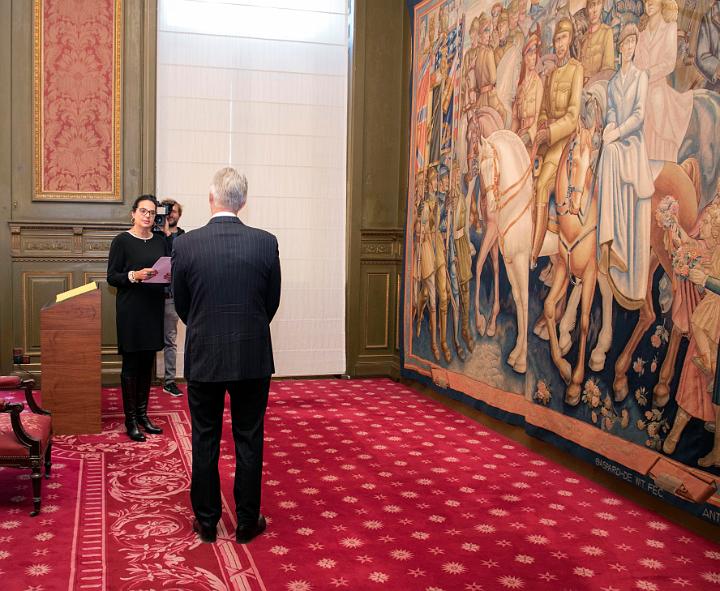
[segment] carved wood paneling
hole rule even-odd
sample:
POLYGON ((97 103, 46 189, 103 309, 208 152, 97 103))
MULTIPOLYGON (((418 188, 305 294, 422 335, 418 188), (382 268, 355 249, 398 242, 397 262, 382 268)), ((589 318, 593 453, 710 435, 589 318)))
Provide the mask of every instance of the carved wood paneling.
POLYGON ((47 261, 56 260, 89 260, 106 259, 112 239, 120 232, 127 229, 128 225, 112 224, 84 224, 60 222, 12 222, 9 224, 11 235, 11 255, 13 260, 31 260, 42 259, 47 261))
POLYGON ((95 280, 100 287, 102 319, 101 349, 103 369, 115 373, 118 367, 115 313, 115 290, 108 286, 106 280, 107 257, 112 238, 128 227, 118 224, 63 222, 9 222, 11 240, 10 258, 14 284, 21 289, 12 289, 14 327, 13 346, 22 346, 31 359, 28 369, 40 372, 40 309, 53 300, 56 294, 95 280))
POLYGON ((22 286, 19 302, 15 302, 16 308, 20 310, 21 321, 20 325, 21 329, 20 340, 25 353, 37 358, 40 353, 40 311, 42 307, 53 301, 56 295, 73 287, 71 272, 55 271, 21 271, 20 282, 22 286))
POLYGON ((364 300, 365 332, 364 345, 366 349, 387 349, 389 340, 390 296, 390 273, 376 272, 367 272, 365 276, 364 300))
POLYGON ((401 262, 402 258, 403 238, 403 233, 397 229, 391 229, 387 230, 362 230, 361 237, 360 255, 363 262, 378 261, 386 262, 391 261, 401 262))
POLYGON ((83 283, 88 283, 94 281, 98 284, 101 295, 101 351, 103 355, 113 355, 117 353, 116 309, 115 306, 115 288, 108 285, 106 270, 100 271, 91 271, 83 273, 83 283))
POLYGON ((350 372, 354 375, 397 375, 399 370, 398 347, 398 327, 397 322, 401 272, 404 237, 403 231, 397 227, 387 229, 361 229, 360 246, 360 288, 359 325, 361 338, 355 359, 350 359, 349 364, 350 372))

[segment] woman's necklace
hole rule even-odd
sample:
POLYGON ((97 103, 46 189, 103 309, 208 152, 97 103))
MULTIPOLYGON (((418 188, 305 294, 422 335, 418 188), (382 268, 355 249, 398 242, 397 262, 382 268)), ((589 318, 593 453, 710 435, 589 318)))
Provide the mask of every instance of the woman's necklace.
POLYGON ((139 235, 135 233, 135 232, 131 229, 127 231, 133 236, 146 242, 152 238, 153 236, 152 232, 147 236, 139 235))

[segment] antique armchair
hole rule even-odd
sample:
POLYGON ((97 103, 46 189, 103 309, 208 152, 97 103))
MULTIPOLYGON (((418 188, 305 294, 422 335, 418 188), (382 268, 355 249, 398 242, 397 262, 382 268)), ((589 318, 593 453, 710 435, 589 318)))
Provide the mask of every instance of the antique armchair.
POLYGON ((30 516, 39 515, 41 502, 41 465, 45 464, 45 477, 49 478, 51 465, 52 423, 50 413, 39 407, 33 396, 34 379, 23 380, 16 376, 0 376, 0 391, 24 391, 28 412, 24 412, 26 406, 21 402, 12 402, 0 399, 0 466, 26 468, 31 469, 31 477, 34 508, 30 516))

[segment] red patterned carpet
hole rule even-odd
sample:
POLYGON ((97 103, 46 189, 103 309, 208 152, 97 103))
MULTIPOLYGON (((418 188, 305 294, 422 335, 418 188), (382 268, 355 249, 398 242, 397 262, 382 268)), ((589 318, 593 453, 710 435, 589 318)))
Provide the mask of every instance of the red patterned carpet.
POLYGON ((438 591, 549 590, 720 590, 720 547, 711 543, 525 449, 402 385, 386 380, 298 380, 273 383, 268 415, 263 510, 269 521, 268 532, 246 547, 234 543, 231 480, 232 449, 227 428, 221 454, 225 511, 216 545, 200 544, 192 532, 189 502, 189 424, 186 400, 155 392, 150 410, 166 432, 140 445, 123 436, 118 390, 105 390, 104 435, 56 438, 52 479, 44 482, 42 515, 30 519, 30 487, 27 475, 11 469, 0 470, 0 571, 3 589, 24 591, 77 590, 226 590, 316 591, 333 589, 438 591))

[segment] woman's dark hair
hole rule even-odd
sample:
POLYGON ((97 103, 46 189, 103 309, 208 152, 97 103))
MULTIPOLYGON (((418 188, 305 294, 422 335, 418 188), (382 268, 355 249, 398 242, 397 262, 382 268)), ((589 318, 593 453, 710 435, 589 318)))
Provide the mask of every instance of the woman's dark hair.
POLYGON ((150 194, 144 194, 146 195, 141 195, 136 198, 133 203, 132 207, 132 211, 136 211, 140 202, 148 200, 153 202, 157 208, 158 204, 157 200, 154 195, 150 194))

